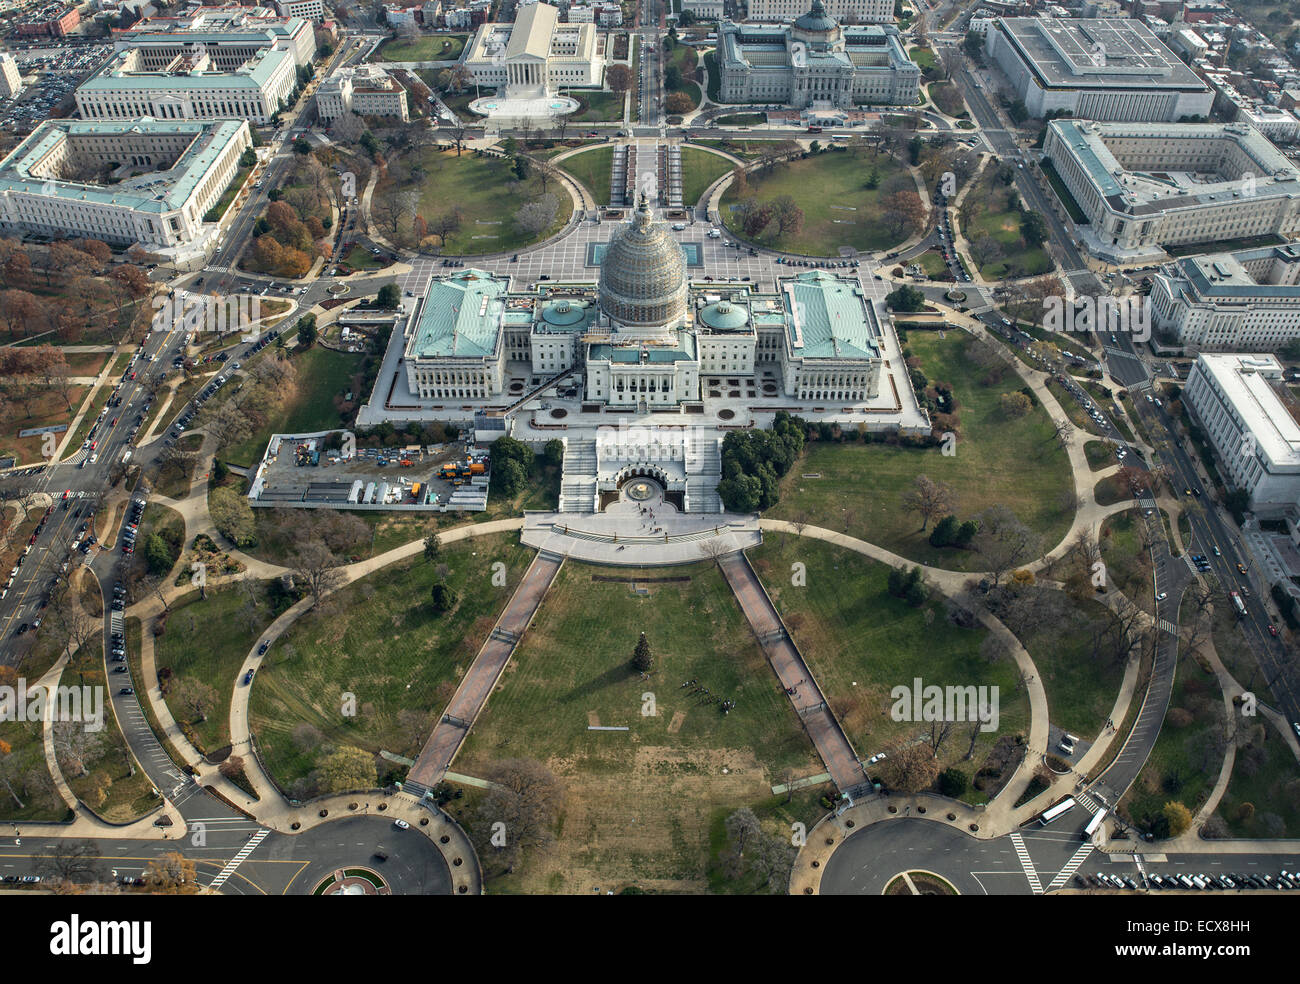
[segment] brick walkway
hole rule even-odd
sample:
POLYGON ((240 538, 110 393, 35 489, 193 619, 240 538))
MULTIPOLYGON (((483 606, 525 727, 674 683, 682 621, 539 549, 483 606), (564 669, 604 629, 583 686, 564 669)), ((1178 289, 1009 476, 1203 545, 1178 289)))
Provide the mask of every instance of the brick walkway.
POLYGON ((790 699, 838 789, 847 790, 865 782, 866 777, 855 752, 832 712, 798 649, 786 631, 770 599, 743 554, 736 552, 720 558, 719 564, 782 686, 787 692, 794 691, 790 699))
POLYGON ((441 780, 493 690, 519 641, 528 627, 563 563, 563 557, 543 552, 535 557, 488 638, 461 682, 442 719, 435 728, 408 774, 408 781, 430 788, 441 780))

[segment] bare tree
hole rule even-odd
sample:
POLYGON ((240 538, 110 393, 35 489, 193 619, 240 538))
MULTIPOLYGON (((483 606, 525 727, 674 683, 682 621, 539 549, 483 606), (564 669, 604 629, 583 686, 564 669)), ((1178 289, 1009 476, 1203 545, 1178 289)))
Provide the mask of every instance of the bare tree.
POLYGON ((955 494, 947 483, 934 481, 924 474, 919 474, 901 495, 901 503, 904 511, 918 513, 923 520, 922 531, 926 529, 930 521, 951 514, 955 508, 955 494))
POLYGON ((345 580, 343 572, 339 569, 343 562, 321 541, 313 539, 300 546, 290 558, 289 566, 295 579, 299 581, 307 588, 313 599, 313 605, 319 605, 322 597, 342 584, 345 580))

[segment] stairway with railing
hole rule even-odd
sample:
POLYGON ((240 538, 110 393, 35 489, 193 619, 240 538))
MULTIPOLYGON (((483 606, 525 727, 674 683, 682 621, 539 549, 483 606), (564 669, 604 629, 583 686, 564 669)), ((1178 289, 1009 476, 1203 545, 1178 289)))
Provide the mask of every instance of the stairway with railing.
POLYGON ((567 513, 592 513, 596 512, 597 486, 597 456, 595 438, 582 439, 571 438, 567 441, 563 460, 561 486, 558 505, 559 511, 567 513))
POLYGON ((723 511, 722 502, 717 493, 717 486, 721 479, 721 462, 720 441, 716 436, 693 433, 688 435, 685 450, 686 488, 684 499, 685 511, 691 513, 719 513, 723 511))

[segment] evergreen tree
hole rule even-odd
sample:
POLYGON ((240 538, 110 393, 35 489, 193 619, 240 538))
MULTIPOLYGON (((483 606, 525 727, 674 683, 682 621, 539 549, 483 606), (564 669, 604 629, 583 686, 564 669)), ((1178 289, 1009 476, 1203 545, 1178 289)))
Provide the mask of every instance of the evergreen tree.
POLYGON ((653 666, 653 657, 645 633, 642 631, 632 657, 632 667, 643 674, 649 672, 653 666))

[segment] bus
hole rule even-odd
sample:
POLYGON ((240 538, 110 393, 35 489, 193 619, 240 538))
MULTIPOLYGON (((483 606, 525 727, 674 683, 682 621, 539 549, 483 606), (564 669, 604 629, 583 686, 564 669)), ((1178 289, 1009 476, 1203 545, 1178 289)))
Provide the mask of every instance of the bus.
POLYGON ((1045 826, 1069 812, 1077 804, 1073 798, 1067 798, 1060 803, 1044 812, 1040 818, 1041 825, 1045 826))
POLYGON ((1093 836, 1101 826, 1108 814, 1108 809, 1102 809, 1095 814, 1083 830, 1081 839, 1086 842, 1091 840, 1093 836))
POLYGON ((1239 593, 1234 591, 1230 593, 1230 597, 1235 610, 1238 617, 1244 617, 1248 614, 1243 601, 1239 593))

